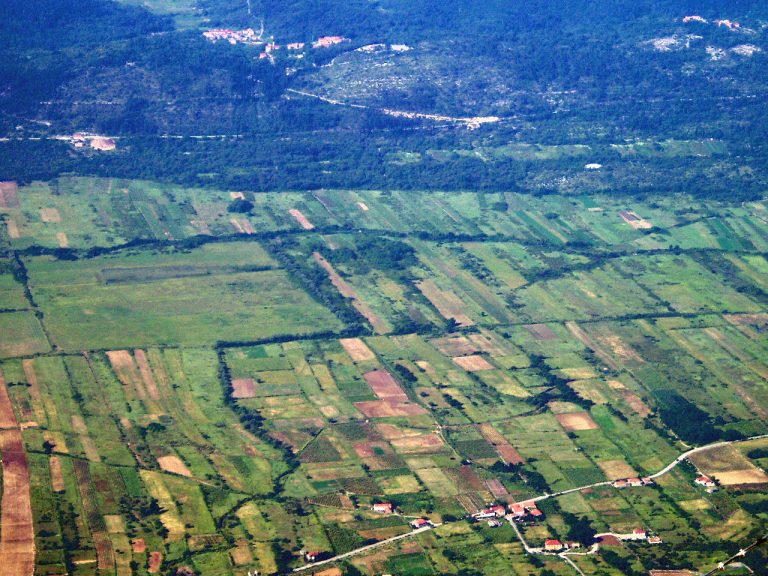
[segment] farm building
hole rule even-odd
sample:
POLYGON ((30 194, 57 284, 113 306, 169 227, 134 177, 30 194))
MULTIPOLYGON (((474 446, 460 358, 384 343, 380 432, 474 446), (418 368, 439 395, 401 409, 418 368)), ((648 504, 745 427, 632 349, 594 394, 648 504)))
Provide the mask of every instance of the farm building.
POLYGON ((425 528, 424 527, 430 526, 433 524, 428 520, 423 518, 419 518, 410 522, 410 526, 415 529, 425 528))
POLYGON ((310 551, 305 553, 305 558, 307 562, 314 562, 320 559, 324 554, 324 552, 320 551, 310 551))
POLYGON ((545 540, 544 549, 548 551, 561 551, 564 547, 561 541, 554 539, 545 540))
POLYGON ((393 513, 393 504, 388 502, 384 503, 375 503, 372 508, 374 512, 383 513, 393 513))
POLYGON ((709 488, 712 488, 716 486, 715 482, 709 478, 705 476, 701 476, 695 479, 695 484, 709 488))

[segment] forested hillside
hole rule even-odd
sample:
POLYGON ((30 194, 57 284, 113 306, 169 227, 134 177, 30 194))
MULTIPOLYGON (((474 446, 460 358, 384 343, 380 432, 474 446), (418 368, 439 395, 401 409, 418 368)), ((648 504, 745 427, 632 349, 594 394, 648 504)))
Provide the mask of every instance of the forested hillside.
POLYGON ((48 178, 62 171, 153 178, 191 184, 263 189, 343 186, 462 189, 472 182, 482 189, 516 189, 540 193, 616 189, 630 194, 665 189, 716 195, 738 193, 750 198, 764 191, 765 92, 768 8, 756 1, 660 2, 469 2, 342 1, 152 2, 143 7, 133 2, 46 0, 34 6, 13 0, 0 6, 0 125, 4 138, 0 174, 3 178, 48 178), (82 131, 117 137, 117 150, 111 154, 76 153, 64 141, 50 138, 82 131), (665 153, 665 141, 702 142, 721 141, 716 165, 696 153, 665 153), (258 30, 261 36, 252 44, 207 41, 202 33, 213 28, 258 30), (527 156, 504 153, 508 145, 588 147, 577 155, 562 149, 527 156), (652 154, 619 153, 616 147, 641 142, 652 154), (311 49, 311 42, 331 35, 345 40, 326 48, 311 49), (607 166, 600 175, 583 175, 586 162, 607 166), (289 42, 310 47, 300 53, 284 49, 289 42), (493 119, 474 130, 471 118, 493 119))

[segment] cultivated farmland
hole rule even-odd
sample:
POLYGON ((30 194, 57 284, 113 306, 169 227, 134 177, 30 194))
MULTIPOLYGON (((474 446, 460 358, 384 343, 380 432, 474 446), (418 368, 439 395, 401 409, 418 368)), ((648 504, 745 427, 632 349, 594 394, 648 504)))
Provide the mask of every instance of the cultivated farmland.
MULTIPOLYGON (((662 538, 663 545, 625 544, 574 560, 585 573, 622 575, 616 556, 640 570, 660 566, 673 548, 696 565, 711 563, 727 541, 744 540, 765 522, 766 456, 760 440, 703 451, 649 483, 621 484, 657 473, 689 447, 765 434, 768 411, 766 227, 756 206, 726 207, 717 218, 686 196, 623 204, 608 196, 572 197, 509 194, 336 191, 273 193, 206 191, 138 181, 60 178, 56 183, 1 187, 0 210, 19 234, 1 237, 8 254, 0 262, 0 364, 5 384, 0 410, 4 487, 0 554, 35 574, 172 574, 185 566, 199 575, 284 574, 308 563, 307 551, 328 558, 399 536, 408 536, 313 569, 318 572, 352 564, 365 573, 452 574, 481 567, 484 574, 571 573, 560 557, 527 555, 513 527, 472 521, 470 516, 494 503, 505 507, 549 494, 517 527, 529 545, 574 538, 581 531, 624 534, 641 527, 662 538), (427 518, 439 527, 409 535, 415 518, 427 518), (720 484, 711 494, 693 480, 704 473, 720 484), (250 212, 232 214, 226 206, 240 200, 254 203, 250 212), (6 522, 20 526, 12 540, 6 522)), ((505 154, 551 153, 512 147, 505 154)))

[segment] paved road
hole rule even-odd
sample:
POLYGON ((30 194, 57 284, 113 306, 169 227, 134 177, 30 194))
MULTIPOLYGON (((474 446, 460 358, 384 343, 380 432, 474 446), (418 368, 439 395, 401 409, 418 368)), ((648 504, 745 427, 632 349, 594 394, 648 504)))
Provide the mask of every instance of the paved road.
POLYGON ((337 556, 324 560, 316 562, 294 569, 293 572, 300 572, 334 562, 342 560, 347 558, 376 548, 403 539, 434 529, 442 524, 435 524, 435 525, 413 530, 413 531, 371 544, 337 556))

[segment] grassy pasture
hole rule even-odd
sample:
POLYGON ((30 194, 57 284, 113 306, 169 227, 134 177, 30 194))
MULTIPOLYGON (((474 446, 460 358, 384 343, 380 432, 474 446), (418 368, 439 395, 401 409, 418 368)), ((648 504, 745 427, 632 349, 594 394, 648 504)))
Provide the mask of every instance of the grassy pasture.
MULTIPOLYGON (((211 344, 219 340, 243 340, 289 333, 308 333, 339 328, 338 322, 332 315, 291 285, 286 273, 271 267, 260 248, 253 246, 253 258, 243 254, 250 245, 235 244, 234 254, 242 268, 214 267, 186 268, 185 263, 195 256, 183 255, 177 259, 166 255, 141 252, 123 257, 99 257, 85 261, 72 262, 58 261, 45 257, 32 258, 28 263, 32 290, 46 314, 47 326, 55 342, 66 351, 91 348, 114 348, 152 344, 177 344, 192 345, 211 344), (247 271, 250 266, 265 270, 247 271)), ((201 253, 203 260, 220 258, 226 252, 223 246, 216 245, 192 251, 201 253)))

